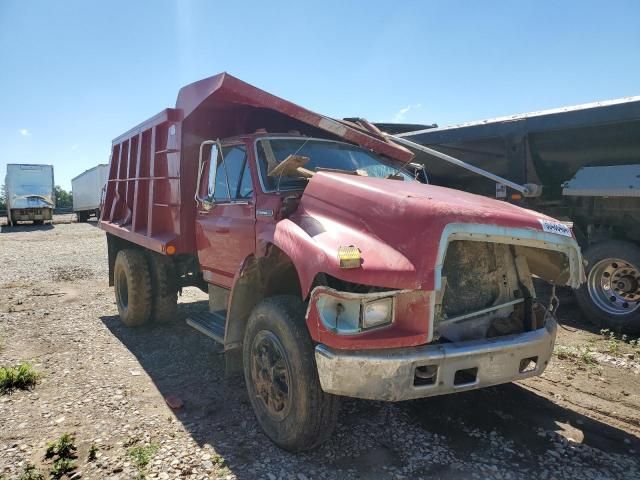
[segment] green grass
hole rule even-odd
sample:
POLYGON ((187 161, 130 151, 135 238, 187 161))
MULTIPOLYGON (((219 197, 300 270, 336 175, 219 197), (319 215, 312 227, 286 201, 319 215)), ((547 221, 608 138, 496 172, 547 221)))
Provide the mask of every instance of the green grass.
POLYGON ((16 389, 29 389, 35 386, 39 377, 39 375, 31 365, 27 363, 17 365, 17 367, 0 367, 0 394, 4 394, 9 393, 16 389))
POLYGON ((154 456, 157 452, 159 447, 158 445, 153 443, 148 445, 142 446, 134 446, 128 449, 127 453, 130 458, 139 471, 143 471, 154 456))

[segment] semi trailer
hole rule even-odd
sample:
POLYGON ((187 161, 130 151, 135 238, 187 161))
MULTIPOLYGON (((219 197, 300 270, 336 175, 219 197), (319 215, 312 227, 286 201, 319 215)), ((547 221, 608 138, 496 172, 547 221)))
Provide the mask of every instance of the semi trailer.
POLYGON ((256 419, 268 437, 285 450, 298 451, 313 448, 329 436, 336 422, 340 396, 396 401, 461 392, 540 375, 551 358, 557 326, 552 305, 544 304, 537 296, 531 276, 578 288, 584 278, 580 249, 570 229, 546 215, 473 194, 420 183, 405 166, 413 160, 412 152, 382 136, 370 123, 337 120, 306 109, 223 73, 181 88, 174 108, 168 108, 113 140, 105 198, 99 226, 107 233, 109 276, 122 323, 131 326, 180 320, 176 298, 183 287, 196 286, 209 294, 209 310, 187 316, 186 323, 224 346, 228 372, 242 372, 256 419))
POLYGON ((416 155, 415 162, 423 165, 430 183, 493 197, 553 216, 572 226, 586 261, 587 280, 575 295, 586 319, 599 326, 630 333, 640 333, 640 96, 516 115, 444 127, 429 125, 422 128, 400 125, 377 125, 397 136, 396 140, 412 148, 416 155), (451 156, 466 163, 465 168, 447 158, 451 156))
POLYGON ((108 173, 108 164, 101 164, 85 171, 72 179, 73 211, 76 213, 78 222, 86 222, 92 215, 99 219, 100 213, 100 208, 103 189, 106 184, 108 173))
POLYGON ((41 224, 46 221, 51 221, 55 202, 53 165, 31 164, 8 164, 5 179, 5 189, 8 223, 14 225, 20 221, 30 221, 36 224, 41 224))

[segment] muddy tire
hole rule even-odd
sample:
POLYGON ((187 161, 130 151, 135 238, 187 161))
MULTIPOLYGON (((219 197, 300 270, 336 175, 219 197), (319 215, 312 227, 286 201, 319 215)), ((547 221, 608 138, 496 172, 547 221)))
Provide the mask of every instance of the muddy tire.
POLYGON ((87 221, 88 219, 88 215, 87 213, 83 211, 84 212, 77 212, 77 222, 79 223, 83 223, 87 221))
POLYGON ((586 272, 587 280, 576 293, 576 298, 579 306, 590 322, 599 327, 608 328, 617 332, 634 333, 640 333, 640 247, 628 242, 613 240, 609 240, 589 246, 583 254, 587 262, 586 272))
POLYGON ((116 302, 121 320, 124 324, 130 327, 141 326, 149 320, 151 312, 151 286, 148 262, 144 252, 131 249, 119 250, 115 261, 114 272, 114 282, 116 302))
POLYGON ((243 352, 244 375, 250 401, 259 424, 270 439, 283 449, 294 452, 312 449, 328 438, 335 427, 339 408, 339 398, 322 391, 318 378, 314 354, 314 347, 304 321, 305 310, 303 304, 296 296, 276 296, 263 301, 256 306, 250 316, 244 337, 243 352))
POLYGON ((151 317, 155 322, 162 323, 169 323, 177 320, 177 289, 175 268, 171 259, 163 255, 155 254, 150 254, 149 265, 151 281, 152 297, 151 317))

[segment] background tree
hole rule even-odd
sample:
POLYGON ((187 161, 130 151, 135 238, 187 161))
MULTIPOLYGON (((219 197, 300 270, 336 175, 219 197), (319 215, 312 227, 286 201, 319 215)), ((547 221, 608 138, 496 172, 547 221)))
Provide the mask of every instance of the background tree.
POLYGON ((54 188, 56 200, 56 207, 61 208, 72 208, 72 193, 68 192, 63 189, 58 184, 54 188))
POLYGON ((0 210, 5 210, 6 208, 6 196, 5 187, 4 185, 0 185, 0 210))

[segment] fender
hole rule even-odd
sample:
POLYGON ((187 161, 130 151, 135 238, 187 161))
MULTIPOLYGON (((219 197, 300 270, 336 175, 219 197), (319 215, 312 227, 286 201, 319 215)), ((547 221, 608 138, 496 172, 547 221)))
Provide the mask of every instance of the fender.
POLYGON ((331 230, 324 230, 329 220, 325 218, 323 224, 314 217, 303 215, 281 220, 276 224, 274 229, 260 232, 258 236, 258 242, 264 253, 266 245, 273 244, 290 258, 297 270, 303 299, 307 298, 316 275, 324 273, 349 282, 398 289, 417 289, 421 287, 417 277, 415 267, 404 255, 375 237, 354 229, 349 226, 332 221, 331 230), (361 268, 343 269, 339 266, 338 252, 339 246, 358 246, 362 256, 361 268))

